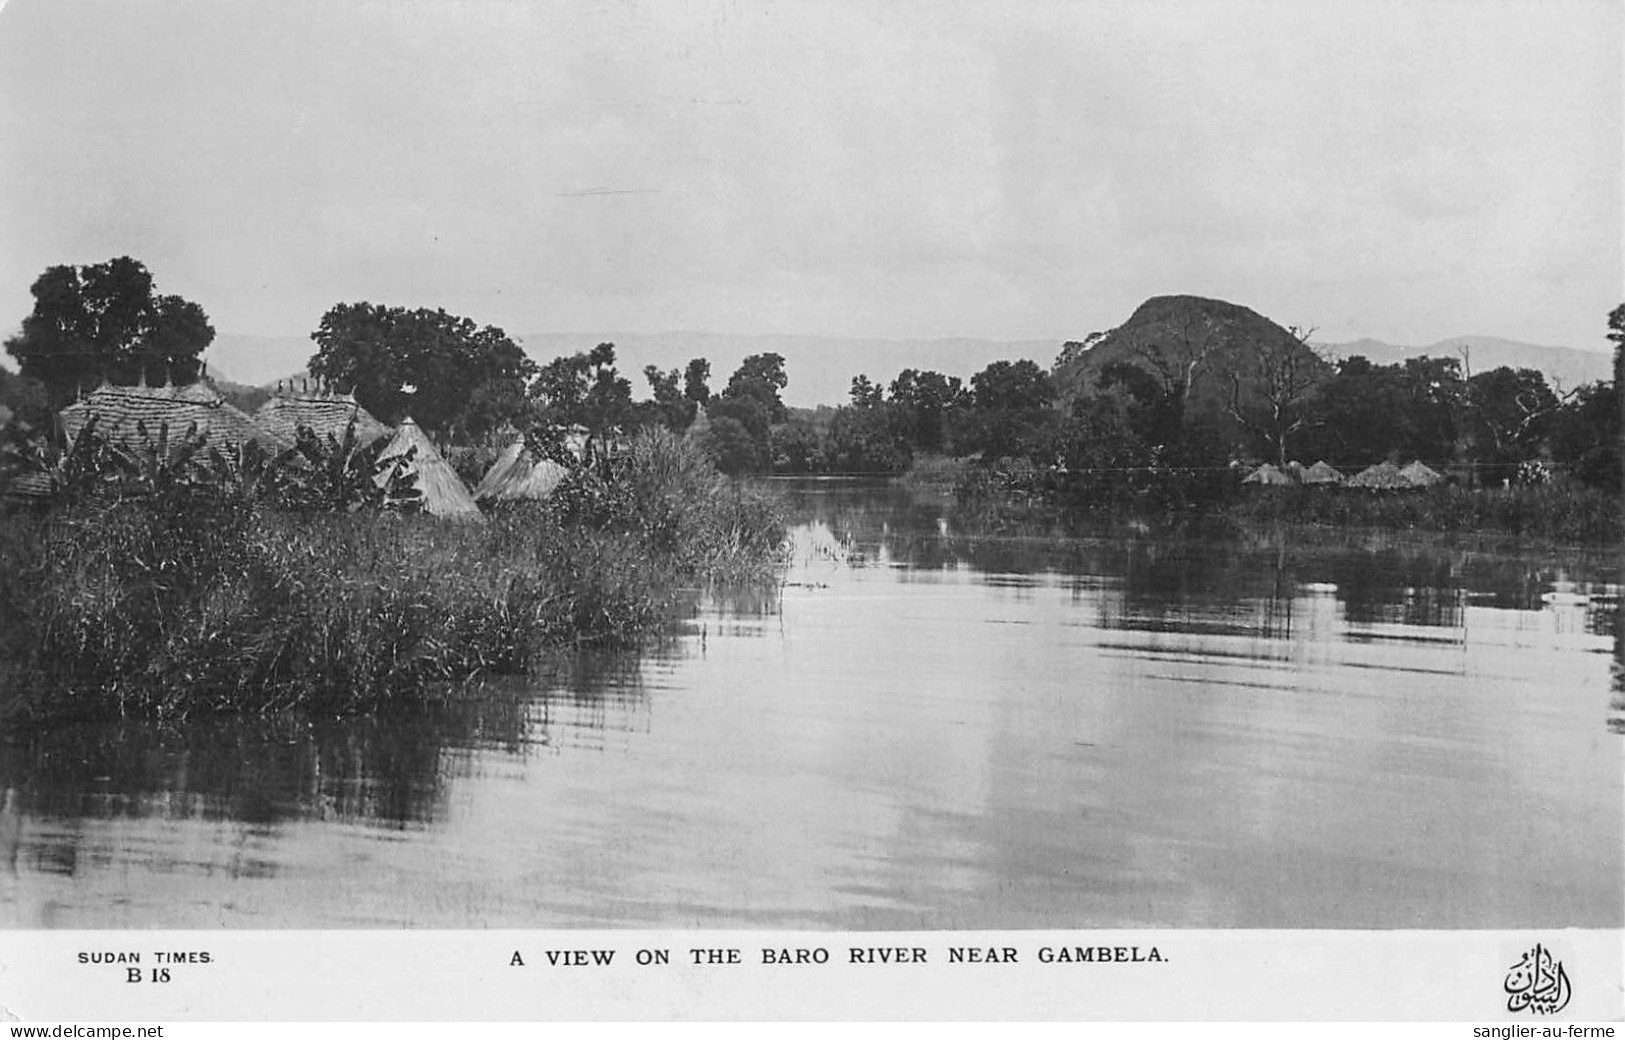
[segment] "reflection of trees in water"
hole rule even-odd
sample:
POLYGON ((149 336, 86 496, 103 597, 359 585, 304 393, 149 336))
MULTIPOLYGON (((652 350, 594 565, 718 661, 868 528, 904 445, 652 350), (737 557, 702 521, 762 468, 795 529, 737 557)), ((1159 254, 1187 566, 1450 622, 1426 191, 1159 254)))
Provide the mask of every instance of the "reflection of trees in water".
POLYGON ((252 718, 207 718, 176 726, 134 722, 88 724, 34 731, 0 746, 0 783, 17 789, 29 815, 104 818, 161 816, 171 818, 225 818, 267 824, 308 817, 370 820, 399 825, 431 820, 438 811, 442 779, 441 752, 449 740, 479 740, 478 731, 514 726, 517 714, 487 705, 417 715, 346 719, 252 718))
MULTIPOLYGON (((529 747, 603 749, 607 733, 637 729, 649 701, 644 678, 645 656, 631 652, 586 650, 558 657, 528 680, 505 684, 519 708, 520 720, 510 750, 521 752, 529 747)), ((649 658, 657 662, 682 655, 683 645, 672 639, 647 651, 649 658)))
MULTIPOLYGON (((1293 603, 1306 585, 1334 586, 1347 621, 1359 624, 1386 623, 1433 627, 1460 627, 1468 604, 1499 609, 1540 610, 1544 593, 1576 571, 1618 581, 1617 566, 1592 554, 1557 551, 1534 553, 1514 545, 1500 549, 1404 532, 1269 528, 1248 532, 1210 532, 1197 528, 1156 534, 1130 526, 1063 532, 1050 522, 1014 523, 1004 519, 984 526, 940 496, 917 496, 893 484, 856 481, 800 485, 791 496, 803 521, 823 521, 846 549, 848 562, 860 566, 882 560, 928 570, 967 567, 986 574, 1056 573, 1099 576, 1121 582, 1123 596, 1111 607, 1124 615, 1102 619, 1106 624, 1173 625, 1199 617, 1218 629, 1281 636, 1291 632, 1293 603)), ((1607 632, 1607 610, 1598 606, 1586 615, 1591 631, 1607 632)))
MULTIPOLYGON (((11 791, 16 813, 25 817, 72 819, 147 818, 229 820, 267 827, 304 819, 351 821, 402 829, 432 822, 443 813, 448 782, 467 772, 474 750, 485 748, 518 753, 537 739, 547 742, 564 714, 572 731, 623 727, 646 699, 636 653, 561 653, 532 680, 473 687, 434 707, 353 718, 315 719, 296 716, 192 719, 178 725, 141 722, 82 723, 12 734, 0 745, 0 792, 11 791)), ((71 848, 41 854, 73 856, 71 848)))

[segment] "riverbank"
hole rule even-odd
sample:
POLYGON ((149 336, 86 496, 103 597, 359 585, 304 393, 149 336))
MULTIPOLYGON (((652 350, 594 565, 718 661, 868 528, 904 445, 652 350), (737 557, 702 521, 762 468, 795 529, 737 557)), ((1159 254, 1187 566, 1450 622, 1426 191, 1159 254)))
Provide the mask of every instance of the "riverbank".
POLYGON ((785 536, 779 500, 762 488, 730 482, 679 440, 657 437, 639 440, 612 482, 581 474, 566 481, 549 501, 499 510, 480 525, 385 512, 292 514, 237 496, 160 495, 86 500, 42 515, 8 515, 0 541, 0 712, 14 720, 123 716, 175 719, 213 712, 268 714, 292 709, 335 715, 423 705, 452 695, 471 679, 532 671, 558 646, 632 644, 658 632, 681 588, 764 580, 776 573, 785 536))
POLYGON ((1425 531, 1531 539, 1561 544, 1612 545, 1625 541, 1625 518, 1618 498, 1560 477, 1545 483, 1473 489, 1452 484, 1395 491, 1332 487, 1245 485, 1230 471, 1128 472, 1084 475, 1048 472, 1024 462, 984 465, 961 459, 928 458, 898 478, 900 485, 914 492, 949 496, 960 513, 984 525, 1020 523, 1054 524, 1062 528, 1122 524, 1151 529, 1178 527, 1194 523, 1244 532, 1268 524, 1425 531))

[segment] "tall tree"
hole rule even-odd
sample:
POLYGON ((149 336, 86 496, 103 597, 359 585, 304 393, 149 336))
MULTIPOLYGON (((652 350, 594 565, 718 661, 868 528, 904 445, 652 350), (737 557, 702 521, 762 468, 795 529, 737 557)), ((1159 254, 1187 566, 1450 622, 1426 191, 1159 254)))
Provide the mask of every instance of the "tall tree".
POLYGON ((1048 374, 1031 360, 1023 359, 1013 362, 1001 360, 992 363, 971 377, 972 400, 975 407, 982 410, 1019 411, 1047 406, 1054 398, 1053 384, 1048 374))
POLYGON ((614 343, 600 343, 589 352, 559 357, 541 368, 530 388, 531 396, 543 405, 543 420, 555 426, 579 425, 586 428, 594 438, 599 438, 630 423, 634 414, 630 381, 620 375, 616 366, 614 343))
POLYGON ((1236 421, 1261 439, 1281 466, 1287 464, 1289 438, 1315 421, 1310 401, 1330 372, 1330 367, 1308 343, 1313 331, 1290 330, 1291 339, 1275 339, 1249 346, 1229 369, 1230 399, 1225 411, 1236 421))
POLYGON ((851 407, 862 408, 871 408, 879 406, 883 402, 884 396, 882 388, 874 383, 864 374, 859 374, 852 379, 849 394, 851 407))
POLYGON ((639 408, 649 416, 648 420, 660 424, 677 433, 685 431, 692 422, 697 412, 697 403, 686 396, 682 390, 683 371, 675 368, 663 373, 656 365, 645 365, 643 373, 651 388, 652 401, 640 403, 639 408))
POLYGON ((499 327, 477 325, 472 320, 435 310, 383 306, 362 302, 335 305, 323 316, 319 329, 310 336, 320 347, 309 363, 310 372, 342 390, 352 390, 360 404, 388 423, 397 423, 409 414, 437 440, 484 439, 503 424, 517 420, 525 407, 524 382, 537 367, 499 327))
POLYGON ((710 376, 710 364, 706 358, 693 358, 688 363, 684 372, 684 396, 699 406, 704 406, 711 395, 708 384, 710 376))
POLYGON ((188 383, 195 381, 200 367, 199 356, 216 334, 201 306, 175 295, 157 295, 151 274, 142 263, 126 256, 87 266, 59 265, 48 268, 33 284, 34 310, 23 320, 21 333, 5 342, 6 351, 18 360, 22 375, 44 382, 54 404, 62 404, 79 387, 104 380, 127 385, 138 381, 188 383))
POLYGON ((787 413, 779 392, 788 385, 784 365, 786 360, 776 352, 747 356, 731 377, 721 396, 733 400, 749 399, 763 407, 770 425, 784 422, 787 413))
POLYGON ((925 451, 936 452, 945 449, 950 412, 962 403, 964 396, 961 380, 932 370, 904 369, 892 383, 889 390, 892 401, 902 409, 906 428, 913 443, 925 451))
POLYGON ((1562 403, 1547 384, 1543 373, 1535 369, 1502 366, 1473 376, 1467 382, 1467 401, 1470 409, 1467 427, 1473 441, 1475 461, 1509 465, 1535 458, 1562 403))

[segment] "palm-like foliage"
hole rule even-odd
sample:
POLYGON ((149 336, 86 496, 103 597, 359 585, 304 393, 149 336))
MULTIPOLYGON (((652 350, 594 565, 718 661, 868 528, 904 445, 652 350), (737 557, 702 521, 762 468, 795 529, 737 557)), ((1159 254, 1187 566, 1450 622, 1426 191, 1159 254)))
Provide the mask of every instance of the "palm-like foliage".
POLYGON ((342 438, 330 433, 321 438, 309 427, 299 426, 295 445, 267 461, 278 504, 291 510, 309 512, 353 512, 364 509, 393 509, 412 513, 421 507, 422 494, 416 485, 416 475, 401 462, 409 462, 415 450, 389 459, 379 458, 390 440, 382 436, 362 445, 353 419, 346 427, 342 438))
POLYGON ((271 454, 252 441, 239 452, 222 452, 192 425, 176 437, 165 423, 153 431, 138 423, 136 440, 112 441, 101 433, 93 416, 72 442, 62 448, 40 437, 13 437, 0 447, 0 487, 26 477, 42 498, 61 504, 91 497, 136 498, 163 496, 220 500, 262 500, 295 512, 353 512, 364 509, 417 510, 422 502, 415 475, 399 465, 400 457, 380 461, 387 436, 362 444, 352 420, 342 435, 319 436, 309 427, 300 427, 294 447, 271 454))

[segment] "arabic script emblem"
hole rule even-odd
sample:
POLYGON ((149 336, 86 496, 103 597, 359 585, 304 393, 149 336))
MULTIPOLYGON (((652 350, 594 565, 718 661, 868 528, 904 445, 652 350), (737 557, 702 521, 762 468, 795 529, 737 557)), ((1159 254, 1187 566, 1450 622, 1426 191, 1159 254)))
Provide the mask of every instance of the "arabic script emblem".
POLYGON ((1507 1005, 1508 1011, 1517 1012, 1527 1010, 1534 1014, 1549 1015, 1561 1011, 1571 999, 1570 984, 1562 963, 1553 957, 1550 950, 1538 943, 1510 968, 1503 987, 1509 995, 1507 1005))

